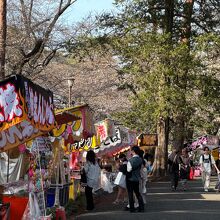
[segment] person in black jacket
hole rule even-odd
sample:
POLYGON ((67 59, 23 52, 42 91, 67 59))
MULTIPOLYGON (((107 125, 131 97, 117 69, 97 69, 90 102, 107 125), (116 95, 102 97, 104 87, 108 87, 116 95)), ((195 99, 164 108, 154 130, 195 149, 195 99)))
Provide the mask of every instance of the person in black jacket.
POLYGON ((220 153, 219 151, 218 158, 215 162, 216 162, 216 167, 217 165, 218 170, 220 170, 220 153))
POLYGON ((189 178, 190 170, 191 165, 192 167, 192 161, 190 157, 189 156, 188 152, 186 148, 183 148, 180 156, 181 161, 180 168, 180 179, 182 183, 183 190, 186 191, 186 188, 187 182, 189 178))
MULTIPOLYGON (((219 193, 220 191, 220 175, 218 172, 218 179, 216 184, 216 188, 219 193)), ((218 158, 215 162, 216 163, 216 167, 217 167, 219 171, 220 169, 220 153, 219 151, 218 158)))
POLYGON ((181 159, 178 151, 176 150, 178 149, 173 148, 172 152, 169 156, 168 159, 168 165, 171 181, 171 187, 172 191, 175 191, 177 189, 179 178, 179 166, 181 163, 181 159))
POLYGON ((143 199, 140 193, 139 188, 139 182, 141 179, 141 174, 140 172, 143 162, 142 158, 139 157, 140 148, 138 146, 134 146, 131 148, 131 152, 133 156, 130 158, 127 164, 127 188, 129 200, 130 212, 135 212, 134 203, 134 199, 133 194, 134 192, 138 201, 139 206, 138 208, 138 212, 144 212, 144 204, 143 199))

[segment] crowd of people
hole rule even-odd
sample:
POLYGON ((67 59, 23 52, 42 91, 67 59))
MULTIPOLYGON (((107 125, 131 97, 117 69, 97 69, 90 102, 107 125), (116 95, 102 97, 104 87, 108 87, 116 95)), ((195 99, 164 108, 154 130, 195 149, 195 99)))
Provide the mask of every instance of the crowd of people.
MULTIPOLYGON (((117 205, 122 202, 126 205, 124 210, 128 210, 131 212, 136 212, 134 211, 143 212, 144 210, 144 205, 146 202, 146 185, 148 173, 149 165, 148 161, 147 161, 143 151, 137 146, 133 146, 131 149, 131 155, 130 159, 127 159, 125 154, 120 154, 117 161, 117 165, 118 173, 115 179, 114 184, 118 186, 118 190, 116 198, 113 204, 117 205)), ((95 154, 92 150, 87 152, 85 165, 82 167, 81 182, 87 182, 82 185, 85 187, 86 205, 86 210, 94 210, 93 191, 97 189, 100 182, 100 177, 101 171, 100 166, 96 159, 95 154)))
MULTIPOLYGON (((190 171, 193 166, 193 161, 191 157, 189 155, 186 148, 182 149, 181 153, 174 148, 171 154, 169 155, 168 160, 168 168, 171 180, 171 187, 172 191, 176 190, 178 186, 179 180, 182 182, 182 187, 185 192, 186 188, 186 185, 189 178, 190 171)), ((209 192, 210 182, 211 173, 214 167, 218 175, 218 181, 216 185, 216 188, 219 193, 220 187, 219 183, 220 173, 220 152, 219 154, 219 158, 215 161, 208 147, 204 147, 203 152, 200 157, 199 162, 204 190, 205 192, 209 192)))
MULTIPOLYGON (((147 191, 146 186, 150 166, 147 160, 149 155, 147 154, 137 146, 133 146, 130 152, 132 156, 128 159, 125 154, 121 153, 117 159, 116 163, 116 167, 118 171, 114 183, 118 189, 116 197, 112 204, 116 205, 120 203, 124 203, 125 207, 124 209, 133 212, 144 212, 146 201, 146 195, 147 191)), ((170 176, 171 184, 171 190, 173 191, 177 190, 178 185, 181 185, 183 191, 187 191, 187 182, 193 166, 193 161, 185 147, 180 152, 175 149, 173 149, 171 154, 168 157, 168 172, 170 176)), ((83 167, 84 174, 86 177, 85 193, 87 205, 87 210, 94 210, 93 191, 98 188, 101 173, 100 164, 97 162, 95 153, 91 150, 87 152, 85 165, 83 167)), ((219 179, 216 185, 216 188, 219 192, 220 188, 220 153, 217 161, 216 162, 210 152, 208 147, 204 147, 204 153, 200 156, 199 163, 201 168, 204 191, 208 192, 210 184, 210 179, 212 168, 215 168, 219 179)))

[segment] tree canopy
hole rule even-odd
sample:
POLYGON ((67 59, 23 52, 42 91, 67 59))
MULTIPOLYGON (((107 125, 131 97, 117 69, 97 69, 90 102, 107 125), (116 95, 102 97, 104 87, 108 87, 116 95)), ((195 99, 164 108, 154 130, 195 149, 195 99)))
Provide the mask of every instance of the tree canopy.
POLYGON ((141 128, 145 131, 149 131, 156 130, 157 121, 159 117, 169 117, 172 125, 178 124, 178 116, 185 122, 182 132, 185 132, 185 138, 187 138, 187 129, 192 126, 213 133, 216 127, 213 121, 219 108, 219 104, 217 104, 219 85, 218 66, 214 65, 219 58, 218 47, 219 49, 219 1, 177 1, 169 0, 165 1, 155 0, 141 1, 143 0, 114 1, 119 10, 117 14, 104 14, 100 19, 102 30, 102 36, 112 47, 113 54, 118 57, 119 67, 118 73, 124 88, 129 88, 134 91, 132 111, 126 112, 119 114, 120 118, 132 127, 141 128))

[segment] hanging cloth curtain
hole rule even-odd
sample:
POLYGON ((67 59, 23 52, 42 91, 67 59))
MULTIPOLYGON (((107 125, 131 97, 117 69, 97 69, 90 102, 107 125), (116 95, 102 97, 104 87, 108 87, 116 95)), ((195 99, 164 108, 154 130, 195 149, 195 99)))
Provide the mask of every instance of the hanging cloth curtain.
POLYGON ((9 182, 14 182, 19 180, 20 178, 24 173, 22 169, 24 161, 24 156, 22 153, 18 158, 14 159, 9 158, 9 161, 8 159, 8 155, 4 152, 0 154, 0 184, 4 184, 7 183, 7 172, 9 176, 9 182), (8 168, 8 160, 9 162, 9 171, 8 168))

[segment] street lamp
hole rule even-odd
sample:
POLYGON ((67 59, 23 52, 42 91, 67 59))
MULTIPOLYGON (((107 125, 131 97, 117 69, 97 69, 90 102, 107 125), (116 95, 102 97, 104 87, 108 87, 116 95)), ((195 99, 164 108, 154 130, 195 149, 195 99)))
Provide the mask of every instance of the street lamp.
POLYGON ((74 78, 71 78, 67 79, 67 81, 69 89, 69 99, 68 104, 70 108, 71 105, 71 93, 73 85, 75 79, 74 78))

